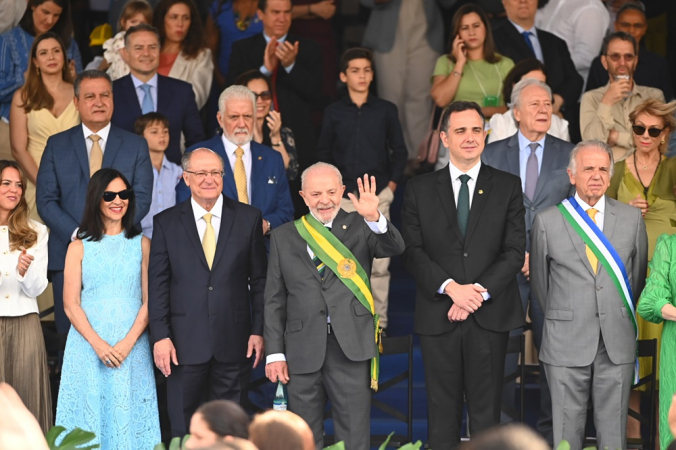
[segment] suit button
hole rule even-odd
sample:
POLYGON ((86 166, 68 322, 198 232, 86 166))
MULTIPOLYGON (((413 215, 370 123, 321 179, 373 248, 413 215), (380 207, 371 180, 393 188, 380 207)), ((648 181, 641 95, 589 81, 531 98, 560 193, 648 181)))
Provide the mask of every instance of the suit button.
POLYGON ((320 313, 320 315, 324 315, 327 313, 323 310, 321 310, 320 313))
POLYGON ((213 287, 210 286, 208 289, 211 291, 213 291, 213 287))
POLYGON ((8 299, 10 298, 10 295, 8 294, 6 294, 5 298, 8 299))
POLYGON ((598 291, 602 290, 602 286, 601 288, 600 286, 595 289, 598 291))
POLYGON ((535 207, 531 207, 530 209, 531 211, 535 211, 537 209, 535 207))
POLYGON ((464 253, 463 256, 466 257, 469 255, 466 253, 464 253))
POLYGON ((596 317, 599 317, 599 315, 597 312, 596 315, 595 313, 596 317))

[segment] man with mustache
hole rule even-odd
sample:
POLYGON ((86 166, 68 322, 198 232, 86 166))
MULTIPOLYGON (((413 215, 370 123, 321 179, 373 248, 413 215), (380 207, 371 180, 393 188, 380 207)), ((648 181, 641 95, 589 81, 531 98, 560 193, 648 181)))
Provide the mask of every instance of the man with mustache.
POLYGON ((352 193, 348 194, 356 212, 348 213, 340 208, 344 189, 341 173, 335 166, 320 162, 309 167, 301 175, 302 195, 310 213, 273 231, 265 292, 264 335, 266 346, 266 375, 273 382, 279 380, 288 386, 289 409, 305 420, 312 430, 317 448, 323 448, 323 414, 327 400, 331 400, 336 439, 345 441, 345 448, 352 450, 368 450, 370 442, 370 388, 377 389, 378 316, 375 311, 369 280, 373 258, 392 257, 404 252, 404 241, 397 229, 379 212, 376 179, 367 175, 358 180, 358 197, 352 193))
MULTIPOLYGON (((244 86, 234 85, 224 90, 219 99, 219 110, 217 119, 223 130, 223 134, 187 149, 186 153, 201 147, 209 148, 230 164, 225 164, 223 180, 223 193, 228 197, 253 206, 261 210, 263 214, 262 233, 267 237, 273 229, 292 220, 294 211, 283 161, 280 153, 266 146, 252 141, 256 98, 254 94, 244 86)), ((177 202, 182 202, 190 197, 190 190, 182 180, 177 187, 177 202)), ((266 239, 266 246, 269 246, 269 239, 266 239)))

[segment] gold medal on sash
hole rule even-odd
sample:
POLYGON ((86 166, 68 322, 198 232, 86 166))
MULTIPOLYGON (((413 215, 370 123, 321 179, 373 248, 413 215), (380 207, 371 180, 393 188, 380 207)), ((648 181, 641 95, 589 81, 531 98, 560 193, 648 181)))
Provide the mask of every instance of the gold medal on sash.
POLYGON ((352 260, 348 258, 345 258, 338 262, 337 268, 339 275, 343 278, 349 278, 353 277, 356 273, 357 268, 356 263, 352 260))

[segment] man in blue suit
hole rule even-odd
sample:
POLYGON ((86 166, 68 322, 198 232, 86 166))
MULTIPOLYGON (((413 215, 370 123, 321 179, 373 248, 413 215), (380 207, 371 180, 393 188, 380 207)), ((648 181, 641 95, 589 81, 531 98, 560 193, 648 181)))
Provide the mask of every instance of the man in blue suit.
MULTIPOLYGON (((225 161, 223 187, 224 196, 253 206, 262 211, 262 231, 267 237, 272 229, 292 220, 294 210, 282 157, 280 153, 268 147, 252 141, 255 116, 255 95, 245 87, 235 85, 226 89, 219 98, 219 111, 216 118, 223 129, 223 134, 189 148, 186 153, 202 147, 208 148, 215 152, 225 161)), ((177 188, 177 203, 183 202, 190 197, 190 191, 182 179, 177 188)), ((266 247, 270 240, 266 239, 266 247)))
POLYGON ((147 144, 143 138, 110 125, 113 108, 112 82, 106 73, 90 69, 79 74, 74 83, 74 103, 79 112, 82 124, 52 136, 48 141, 42 158, 37 178, 37 208, 41 217, 50 229, 50 237, 48 245, 48 268, 53 285, 57 332, 66 333, 70 325, 63 308, 63 273, 66 253, 69 243, 74 239, 84 211, 88 183, 92 174, 101 168, 113 168, 123 173, 131 184, 137 200, 136 221, 140 223, 141 219, 148 213, 152 197, 153 176, 147 144))
POLYGON ((167 159, 176 164, 181 165, 181 132, 185 138, 185 145, 190 146, 204 140, 204 132, 191 84, 186 82, 156 74, 160 61, 160 38, 157 30, 146 24, 140 24, 127 30, 125 37, 125 46, 120 53, 130 68, 130 74, 113 82, 114 101, 118 106, 112 117, 113 124, 130 132, 134 132, 134 123, 140 116, 149 112, 159 112, 166 116, 169 121, 170 140, 166 153, 167 159))

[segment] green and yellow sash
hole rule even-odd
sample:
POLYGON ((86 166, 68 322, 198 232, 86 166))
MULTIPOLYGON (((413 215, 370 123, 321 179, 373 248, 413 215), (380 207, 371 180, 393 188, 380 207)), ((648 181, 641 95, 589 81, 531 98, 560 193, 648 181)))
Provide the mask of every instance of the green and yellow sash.
POLYGON ((361 303, 373 316, 375 341, 377 348, 376 356, 371 360, 371 387, 375 392, 378 388, 379 364, 379 354, 382 350, 382 346, 379 325, 379 316, 375 312, 374 302, 371 290, 369 278, 365 271, 351 251, 311 214, 307 214, 294 222, 300 235, 318 258, 337 275, 338 279, 344 283, 361 303))

